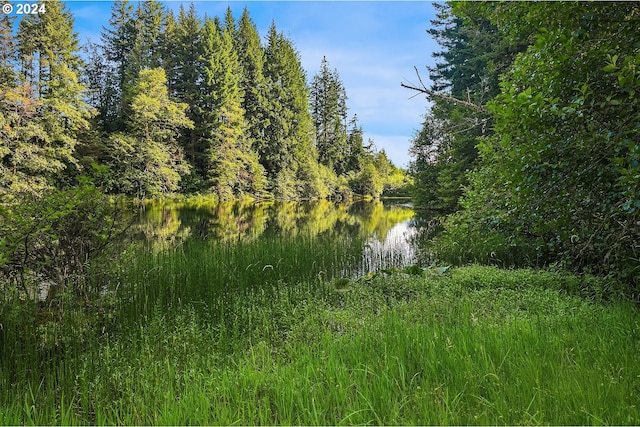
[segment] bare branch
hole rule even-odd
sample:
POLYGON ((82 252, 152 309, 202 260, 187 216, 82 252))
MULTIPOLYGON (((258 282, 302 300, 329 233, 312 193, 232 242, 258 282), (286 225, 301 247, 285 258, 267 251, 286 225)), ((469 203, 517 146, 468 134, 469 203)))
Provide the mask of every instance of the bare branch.
POLYGON ((485 106, 477 104, 471 102, 458 99, 444 94, 438 93, 428 89, 423 82, 419 73, 417 67, 414 66, 415 71, 421 86, 422 87, 417 87, 412 85, 408 85, 401 82, 401 87, 409 89, 425 94, 430 97, 434 98, 438 98, 460 105, 465 106, 474 110, 487 113, 488 111, 485 106))

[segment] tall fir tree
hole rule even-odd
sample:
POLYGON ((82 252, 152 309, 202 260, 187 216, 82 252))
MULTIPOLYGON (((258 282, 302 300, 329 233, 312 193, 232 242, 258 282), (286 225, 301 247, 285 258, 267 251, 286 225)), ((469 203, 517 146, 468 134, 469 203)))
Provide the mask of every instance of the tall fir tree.
POLYGON ((240 86, 240 67, 233 43, 233 34, 230 29, 221 29, 215 21, 206 19, 203 31, 203 55, 205 75, 205 82, 203 92, 203 101, 199 111, 204 114, 199 136, 203 139, 203 174, 210 188, 222 198, 228 198, 234 195, 246 193, 261 193, 265 186, 264 171, 245 134, 246 124, 242 107, 242 92, 240 86))
POLYGON ((85 88, 79 81, 80 61, 77 35, 73 30, 73 17, 61 1, 53 0, 46 4, 46 13, 26 16, 21 21, 16 38, 16 46, 23 58, 21 75, 15 85, 7 85, 0 95, 3 125, 3 135, 0 151, 4 175, 2 186, 4 190, 37 192, 46 187, 59 186, 71 181, 76 174, 78 165, 75 154, 79 134, 88 128, 92 110, 85 102, 85 88))
POLYGON ((254 23, 250 18, 248 10, 245 8, 239 22, 235 39, 236 43, 235 48, 238 54, 241 71, 240 87, 244 94, 242 106, 247 124, 247 136, 254 150, 258 153, 265 153, 268 149, 265 130, 268 125, 268 111, 267 84, 264 72, 265 62, 265 54, 262 48, 259 35, 254 23))
POLYGON ((122 87, 122 102, 125 115, 130 115, 130 111, 127 110, 133 96, 134 88, 137 84, 137 78, 142 70, 160 67, 163 65, 162 55, 163 53, 163 36, 165 24, 165 15, 163 5, 157 0, 145 0, 139 3, 134 16, 135 36, 133 41, 133 45, 128 58, 125 70, 125 81, 122 87))
POLYGON ((6 14, 3 14, 0 18, 0 88, 12 86, 15 82, 16 76, 14 66, 16 59, 17 49, 13 35, 13 30, 15 19, 16 18, 6 14))
POLYGON ((117 0, 112 4, 111 15, 109 22, 110 28, 103 27, 103 31, 101 35, 102 46, 106 60, 105 75, 105 94, 104 101, 99 109, 99 117, 104 129, 108 132, 123 130, 125 122, 124 111, 123 89, 127 83, 127 71, 137 32, 133 16, 134 9, 129 0, 117 0))
POLYGON ((323 57, 319 72, 315 75, 311 84, 310 97, 310 106, 313 123, 315 127, 315 143, 317 148, 320 163, 332 169, 340 176, 348 170, 346 164, 347 140, 346 119, 347 121, 346 91, 341 81, 337 70, 330 70, 327 58, 323 57))
POLYGON ((265 74, 268 90, 268 122, 265 132, 266 143, 259 152, 260 159, 271 179, 275 194, 280 197, 297 197, 302 190, 296 175, 302 165, 308 168, 313 168, 313 162, 317 155, 312 143, 313 135, 313 127, 308 107, 308 89, 306 85, 306 74, 300 62, 299 54, 288 39, 276 29, 275 23, 272 23, 268 33, 268 43, 265 50, 266 61, 265 66, 265 74))
MULTIPOLYGON (((203 95, 202 91, 205 85, 203 47, 203 23, 197 15, 194 4, 192 2, 186 11, 181 4, 172 38, 167 37, 168 40, 173 40, 174 45, 168 53, 168 63, 172 66, 168 77, 171 96, 187 104, 187 115, 195 123, 201 123, 205 118, 201 113, 200 102, 203 95)), ((193 129, 184 129, 180 141, 184 149, 187 160, 194 166, 198 165, 198 156, 203 152, 198 143, 198 133, 196 128, 193 129)), ((199 170, 205 167, 200 164, 199 170)))

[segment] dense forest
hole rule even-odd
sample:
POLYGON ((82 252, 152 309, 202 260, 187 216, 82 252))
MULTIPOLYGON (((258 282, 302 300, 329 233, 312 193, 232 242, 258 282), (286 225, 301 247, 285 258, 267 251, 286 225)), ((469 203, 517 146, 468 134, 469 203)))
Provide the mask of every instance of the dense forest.
POLYGON ((432 84, 412 86, 432 100, 422 127, 414 138, 412 171, 416 181, 414 196, 418 206, 451 214, 443 221, 445 234, 435 240, 439 257, 456 262, 485 262, 503 265, 558 265, 578 271, 610 275, 628 281, 636 291, 640 272, 640 99, 637 92, 640 88, 640 6, 635 2, 499 3, 454 2, 436 6, 438 14, 429 31, 443 49, 435 55, 437 64, 428 69, 432 84))
POLYGON ((39 194, 44 190, 73 188, 81 182, 89 182, 105 193, 124 194, 142 199, 170 194, 212 194, 222 200, 242 196, 287 199, 343 198, 358 195, 379 197, 383 191, 395 191, 404 184, 405 174, 388 160, 384 150, 377 151, 372 141, 365 143, 356 115, 348 116, 347 95, 337 70, 331 70, 326 57, 310 83, 294 46, 272 23, 264 46, 246 7, 238 22, 229 9, 223 18, 199 17, 193 5, 175 14, 154 0, 132 3, 127 0, 114 2, 108 28, 103 28, 101 43, 81 46, 73 28, 74 18, 61 1, 47 1, 45 13, 24 16, 18 23, 10 15, 2 15, 0 30, 0 195, 39 194))

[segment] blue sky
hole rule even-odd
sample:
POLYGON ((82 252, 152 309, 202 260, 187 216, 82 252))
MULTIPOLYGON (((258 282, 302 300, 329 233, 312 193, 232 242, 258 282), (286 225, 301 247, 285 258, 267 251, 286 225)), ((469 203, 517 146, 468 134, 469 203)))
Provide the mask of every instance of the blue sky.
MULTIPOLYGON (((418 66, 425 83, 427 79, 426 65, 433 64, 432 52, 439 50, 437 44, 425 32, 434 16, 433 3, 422 1, 196 1, 195 6, 200 16, 223 16, 229 5, 237 20, 246 6, 263 40, 273 19, 276 27, 292 40, 299 53, 309 81, 318 70, 323 56, 327 57, 330 66, 337 69, 347 91, 349 115, 357 114, 365 133, 365 141, 369 138, 373 139, 378 149, 384 148, 396 166, 407 166, 410 159, 408 151, 415 131, 419 129, 427 104, 426 99, 400 87, 401 82, 418 83, 413 66, 418 66)), ((87 38, 99 43, 103 26, 108 26, 112 1, 67 1, 67 5, 75 17, 75 27, 83 44, 87 38)), ((181 1, 164 2, 166 7, 178 11, 181 1)), ((190 2, 184 2, 186 8, 190 2)))

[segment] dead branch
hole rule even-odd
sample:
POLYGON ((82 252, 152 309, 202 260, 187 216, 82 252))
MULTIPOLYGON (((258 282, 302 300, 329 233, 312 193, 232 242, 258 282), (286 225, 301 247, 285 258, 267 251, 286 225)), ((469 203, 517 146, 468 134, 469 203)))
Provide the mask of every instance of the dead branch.
POLYGON ((401 82, 401 87, 409 89, 425 94, 430 97, 440 98, 441 99, 476 110, 481 112, 488 113, 488 111, 485 106, 462 100, 440 93, 438 93, 428 89, 423 82, 418 71, 417 67, 414 66, 415 71, 417 76, 420 83, 420 87, 405 84, 401 82))

